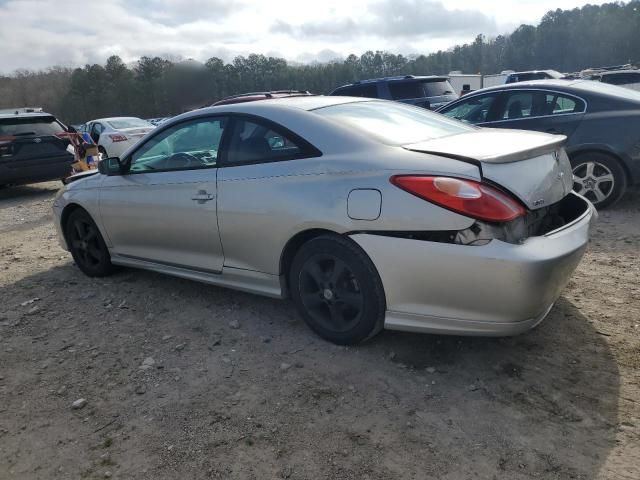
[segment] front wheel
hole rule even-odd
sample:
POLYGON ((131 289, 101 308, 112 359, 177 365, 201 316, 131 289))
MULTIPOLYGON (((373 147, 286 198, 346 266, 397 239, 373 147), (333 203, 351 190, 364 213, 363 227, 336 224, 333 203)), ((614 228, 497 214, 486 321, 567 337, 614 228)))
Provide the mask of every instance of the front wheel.
POLYGON ((579 155, 571 160, 573 172, 573 190, 590 200, 597 208, 604 208, 613 204, 619 200, 625 192, 627 184, 626 174, 620 163, 615 159, 605 154, 594 152, 579 155))
POLYGON ((354 344, 374 336, 382 329, 386 307, 383 287, 376 268, 368 257, 356 244, 342 237, 330 235, 324 235, 313 239, 302 246, 295 256, 289 274, 289 284, 293 300, 301 315, 310 328, 323 338, 337 344, 354 344))
POLYGON ((65 230, 67 243, 74 260, 82 272, 91 277, 103 277, 111 274, 115 269, 111 262, 110 255, 107 247, 97 226, 88 213, 80 208, 71 213, 67 221, 65 230))

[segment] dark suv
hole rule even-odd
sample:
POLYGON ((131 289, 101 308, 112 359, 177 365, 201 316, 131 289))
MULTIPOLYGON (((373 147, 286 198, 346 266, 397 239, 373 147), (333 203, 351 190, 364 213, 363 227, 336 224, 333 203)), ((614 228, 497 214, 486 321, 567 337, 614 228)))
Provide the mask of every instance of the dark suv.
POLYGON ((435 109, 448 103, 458 98, 446 76, 408 76, 390 77, 360 81, 337 88, 329 94, 331 95, 364 97, 394 100, 427 108, 435 109))
POLYGON ((69 141, 57 135, 67 131, 66 127, 50 114, 40 112, 26 113, 17 110, 13 113, 0 113, 0 185, 33 183, 65 178, 71 171, 71 165, 74 161, 73 155, 68 152, 69 141))

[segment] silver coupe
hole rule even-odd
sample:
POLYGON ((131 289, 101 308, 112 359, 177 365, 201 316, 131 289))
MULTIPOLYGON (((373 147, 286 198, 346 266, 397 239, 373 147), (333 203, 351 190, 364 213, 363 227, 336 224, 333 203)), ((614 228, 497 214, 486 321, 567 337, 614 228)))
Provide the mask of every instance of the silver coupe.
POLYGON ((511 335, 533 328, 546 316, 584 254, 595 211, 589 201, 572 191, 572 170, 563 146, 566 137, 526 131, 482 129, 419 108, 387 101, 345 97, 304 96, 218 106, 189 112, 167 121, 119 157, 101 161, 98 174, 73 176, 54 202, 55 222, 62 246, 70 251, 79 269, 89 276, 107 276, 118 266, 141 268, 278 298, 291 298, 308 325, 323 338, 342 345, 369 339, 383 328, 444 334, 511 335))

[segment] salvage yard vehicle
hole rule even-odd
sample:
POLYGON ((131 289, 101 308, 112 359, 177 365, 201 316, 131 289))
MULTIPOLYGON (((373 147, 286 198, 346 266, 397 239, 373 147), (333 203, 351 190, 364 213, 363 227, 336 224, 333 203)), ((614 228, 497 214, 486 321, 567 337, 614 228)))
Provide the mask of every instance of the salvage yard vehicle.
POLYGON ((484 127, 532 130, 568 136, 566 148, 572 165, 575 191, 586 197, 598 208, 610 206, 621 198, 629 186, 640 183, 640 92, 588 80, 542 80, 506 85, 479 90, 441 108, 438 112, 452 118, 484 127))
POLYGON ((563 147, 564 137, 535 132, 480 129, 416 107, 394 102, 349 97, 301 96, 204 108, 172 118, 120 157, 101 161, 98 174, 73 177, 55 199, 53 208, 60 244, 71 253, 79 269, 89 276, 109 276, 117 265, 146 269, 278 298, 291 297, 307 324, 323 338, 339 344, 354 344, 376 335, 382 328, 446 334, 511 335, 531 329, 544 319, 583 256, 595 211, 589 201, 572 191, 571 167, 563 147))
POLYGON ((71 173, 74 156, 67 149, 70 143, 57 135, 66 132, 66 127, 57 120, 53 115, 39 111, 26 113, 17 110, 16 113, 0 114, 0 186, 41 182, 65 178, 71 173))
POLYGON ((430 109, 435 109, 458 98, 447 76, 422 76, 407 75, 364 80, 336 88, 330 95, 335 96, 352 96, 393 100, 430 109))
POLYGON ((263 100, 268 100, 277 98, 281 98, 297 96, 311 96, 313 94, 305 90, 278 90, 276 91, 253 92, 234 95, 224 98, 211 105, 214 106, 225 105, 235 103, 240 103, 263 100))
POLYGON ((513 72, 508 75, 505 80, 505 84, 509 84, 513 83, 537 80, 552 79, 562 79, 565 75, 554 70, 532 70, 534 71, 513 72))
POLYGON ((109 156, 118 156, 125 152, 128 148, 134 145, 145 135, 155 128, 153 124, 145 120, 135 117, 114 117, 99 119, 87 122, 84 127, 84 131, 88 132, 95 144, 97 144, 102 155, 105 158, 109 156))
POLYGON ((621 70, 601 71, 590 76, 589 79, 600 82, 640 91, 640 69, 627 69, 625 70, 621 70))

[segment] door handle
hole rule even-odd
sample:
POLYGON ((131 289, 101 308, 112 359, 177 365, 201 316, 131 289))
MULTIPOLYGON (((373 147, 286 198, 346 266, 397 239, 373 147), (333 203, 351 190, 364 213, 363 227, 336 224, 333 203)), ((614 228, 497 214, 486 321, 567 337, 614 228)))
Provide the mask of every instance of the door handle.
POLYGON ((197 201, 200 205, 215 198, 215 195, 209 193, 204 190, 199 190, 197 194, 195 194, 192 198, 193 201, 197 201))

